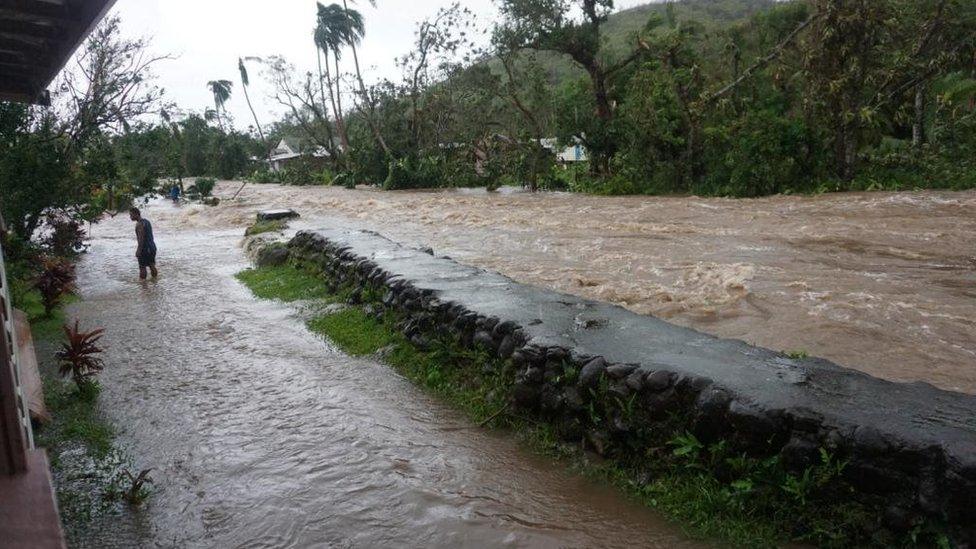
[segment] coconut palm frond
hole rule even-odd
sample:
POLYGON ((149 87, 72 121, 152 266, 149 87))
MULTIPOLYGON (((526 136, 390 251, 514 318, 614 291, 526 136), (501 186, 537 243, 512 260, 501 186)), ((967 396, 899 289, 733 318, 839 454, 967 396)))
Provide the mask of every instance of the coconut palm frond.
POLYGON ((208 81, 207 86, 211 91, 214 97, 215 106, 218 111, 222 109, 225 103, 230 99, 232 93, 233 81, 225 80, 208 81))
POLYGON ((248 73, 244 62, 243 58, 239 58, 239 64, 238 66, 241 78, 242 86, 246 87, 250 85, 248 73))

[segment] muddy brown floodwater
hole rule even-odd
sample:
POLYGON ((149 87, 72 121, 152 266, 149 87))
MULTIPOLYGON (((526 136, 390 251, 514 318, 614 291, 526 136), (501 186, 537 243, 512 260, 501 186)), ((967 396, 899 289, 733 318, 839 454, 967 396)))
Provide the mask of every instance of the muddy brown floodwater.
MULTIPOLYGON (((867 193, 737 200, 678 197, 598 197, 572 194, 468 191, 430 192, 387 192, 319 187, 246 186, 241 201, 208 211, 186 210, 176 216, 188 228, 248 224, 259 207, 293 207, 304 216, 294 227, 345 226, 373 229, 395 240, 426 246, 460 261, 498 271, 517 280, 609 302, 719 336, 735 338, 777 350, 802 351, 894 381, 925 381, 946 389, 976 393, 976 192, 867 193)), ((231 195, 240 185, 224 182, 219 194, 231 195)))
POLYGON ((242 229, 227 220, 251 207, 235 206, 210 210, 156 203, 144 211, 155 224, 161 279, 141 284, 136 280, 133 224, 120 216, 94 226, 91 249, 78 266, 82 300, 68 310, 87 327, 104 326, 106 354, 100 407, 120 432, 119 440, 135 459, 135 470, 151 468, 157 488, 145 509, 130 515, 103 517, 88 530, 70 533, 71 546, 99 548, 160 547, 636 547, 696 547, 676 527, 649 510, 625 500, 620 493, 569 473, 564 467, 526 452, 508 437, 481 429, 374 360, 348 358, 304 328, 301 308, 255 299, 232 276, 247 265, 240 247, 242 229))

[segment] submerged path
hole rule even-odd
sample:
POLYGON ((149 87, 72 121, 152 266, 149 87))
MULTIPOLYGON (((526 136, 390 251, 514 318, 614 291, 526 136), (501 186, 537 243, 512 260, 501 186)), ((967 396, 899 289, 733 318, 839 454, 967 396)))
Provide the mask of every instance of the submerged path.
POLYGON ((330 547, 373 546, 694 547, 653 512, 625 501, 617 492, 588 482, 519 448, 511 439, 478 428, 377 362, 347 357, 307 330, 295 308, 253 298, 232 276, 247 265, 239 246, 242 229, 211 221, 207 229, 185 224, 187 213, 161 203, 147 209, 146 216, 155 223, 162 279, 142 284, 135 279, 132 225, 120 217, 94 226, 92 247, 79 266, 81 298, 68 312, 86 327, 105 327, 106 364, 101 405, 140 468, 152 468, 158 489, 144 510, 130 517, 110 517, 74 542, 81 547, 330 547))
MULTIPOLYGON (((284 187, 276 185, 247 185, 239 201, 199 215, 188 209, 178 222, 199 228, 231 223, 244 226, 258 207, 291 207, 303 213, 297 228, 342 227, 373 229, 399 242, 431 247, 466 264, 487 268, 523 282, 617 305, 724 338, 734 338, 771 349, 804 352, 893 381, 926 381, 951 391, 976 392, 976 191, 955 192, 847 193, 740 200, 687 197, 604 197, 559 193, 487 193, 481 190, 394 192, 328 187, 284 187)), ((228 197, 241 185, 222 182, 217 192, 228 197)))

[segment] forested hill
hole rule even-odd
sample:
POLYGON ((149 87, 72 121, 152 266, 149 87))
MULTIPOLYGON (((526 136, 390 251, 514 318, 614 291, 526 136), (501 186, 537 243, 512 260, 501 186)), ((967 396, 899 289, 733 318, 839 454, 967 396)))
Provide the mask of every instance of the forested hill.
MULTIPOLYGON (((776 4, 776 0, 681 0, 674 3, 675 12, 681 19, 694 21, 706 26, 717 25, 724 25, 749 18, 758 12, 770 8, 776 4)), ((659 1, 620 11, 611 15, 602 29, 611 45, 626 42, 641 28, 653 14, 664 16, 668 6, 667 2, 659 1)))
MULTIPOLYGON (((760 11, 768 9, 777 4, 777 0, 680 0, 673 3, 675 16, 682 21, 692 21, 707 29, 725 27, 736 22, 745 21, 760 11)), ((601 29, 605 44, 605 50, 612 55, 619 52, 628 50, 636 35, 646 24, 651 17, 655 15, 665 18, 668 10, 668 2, 660 0, 617 12, 611 15, 601 29)), ((551 83, 560 83, 571 77, 575 78, 584 76, 583 71, 568 59, 559 55, 544 52, 539 59, 549 70, 551 83)))

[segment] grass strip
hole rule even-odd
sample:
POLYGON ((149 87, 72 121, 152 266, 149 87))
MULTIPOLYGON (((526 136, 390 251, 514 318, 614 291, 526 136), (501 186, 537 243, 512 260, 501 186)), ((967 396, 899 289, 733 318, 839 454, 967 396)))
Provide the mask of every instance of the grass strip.
POLYGON ((279 232, 284 231, 287 227, 287 222, 280 220, 272 220, 268 221, 259 221, 245 229, 245 236, 255 236, 261 234, 272 232, 279 232))
POLYGON ((250 289, 254 295, 263 299, 276 299, 286 302, 292 302, 302 300, 330 300, 331 296, 320 277, 308 272, 300 270, 288 265, 244 270, 235 276, 250 289))

